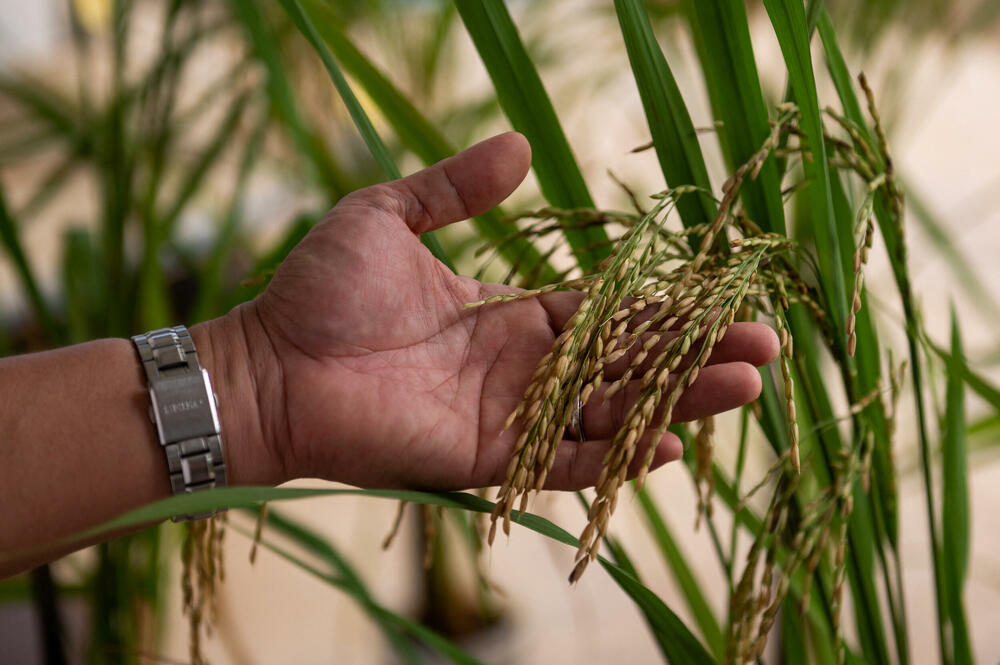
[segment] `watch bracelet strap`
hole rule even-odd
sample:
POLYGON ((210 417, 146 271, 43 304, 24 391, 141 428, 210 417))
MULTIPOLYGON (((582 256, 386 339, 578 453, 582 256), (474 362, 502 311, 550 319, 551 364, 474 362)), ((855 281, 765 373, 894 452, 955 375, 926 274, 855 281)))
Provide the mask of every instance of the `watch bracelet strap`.
MULTIPOLYGON (((205 433, 205 435, 167 443, 160 442, 166 456, 171 490, 174 495, 226 486, 226 473, 220 433, 205 433)), ((179 374, 188 374, 202 371, 192 336, 185 326, 177 326, 153 331, 132 337, 151 387, 156 380, 179 374)), ((172 517, 173 521, 186 521, 207 518, 221 511, 217 510, 205 513, 172 517)), ((151 421, 156 416, 151 403, 150 410, 151 421)))

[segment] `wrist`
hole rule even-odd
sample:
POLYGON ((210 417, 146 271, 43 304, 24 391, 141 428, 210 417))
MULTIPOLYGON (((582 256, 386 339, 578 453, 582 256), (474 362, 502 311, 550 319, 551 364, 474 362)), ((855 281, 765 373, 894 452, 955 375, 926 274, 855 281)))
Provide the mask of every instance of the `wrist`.
POLYGON ((254 305, 247 302, 221 317, 195 325, 190 329, 202 366, 207 369, 214 391, 218 397, 218 410, 229 485, 276 485, 286 480, 283 463, 274 442, 261 416, 261 408, 273 388, 260 383, 261 367, 271 359, 261 356, 258 340, 252 339, 255 332, 247 330, 245 309, 254 305))

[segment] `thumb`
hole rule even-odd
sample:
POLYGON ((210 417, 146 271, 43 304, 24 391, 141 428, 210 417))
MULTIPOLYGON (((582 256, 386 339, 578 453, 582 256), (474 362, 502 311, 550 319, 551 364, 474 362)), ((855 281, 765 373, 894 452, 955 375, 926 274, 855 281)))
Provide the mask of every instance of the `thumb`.
POLYGON ((407 177, 382 185, 390 194, 392 205, 413 232, 421 233, 481 214, 504 200, 523 181, 531 162, 531 150, 527 141, 520 133, 508 132, 483 141, 457 154, 407 177))

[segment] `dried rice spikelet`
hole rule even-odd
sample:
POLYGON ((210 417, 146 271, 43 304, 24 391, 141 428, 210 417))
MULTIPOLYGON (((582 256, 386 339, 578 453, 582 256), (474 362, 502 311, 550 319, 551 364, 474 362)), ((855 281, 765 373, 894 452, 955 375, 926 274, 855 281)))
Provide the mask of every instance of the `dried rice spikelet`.
POLYGON ((210 634, 217 610, 215 593, 218 584, 224 580, 223 554, 222 546, 227 518, 226 512, 209 518, 185 523, 185 537, 182 548, 182 594, 184 614, 188 617, 189 629, 189 654, 192 665, 208 665, 201 650, 201 633, 210 634))
POLYGON ((703 516, 712 519, 712 505, 711 498, 714 492, 715 479, 712 469, 712 462, 714 443, 715 421, 714 417, 708 417, 701 420, 702 424, 694 440, 697 463, 697 469, 695 477, 696 487, 698 494, 698 506, 695 525, 697 531, 703 516))

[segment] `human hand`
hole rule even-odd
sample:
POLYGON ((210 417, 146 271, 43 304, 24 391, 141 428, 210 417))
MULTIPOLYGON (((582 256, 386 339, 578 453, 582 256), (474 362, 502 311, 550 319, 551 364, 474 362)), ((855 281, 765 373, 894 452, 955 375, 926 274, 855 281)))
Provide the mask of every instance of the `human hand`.
MULTIPOLYGON (((581 294, 555 293, 511 303, 466 309, 465 304, 516 289, 454 275, 419 242, 418 234, 483 213, 505 199, 525 176, 530 164, 530 147, 520 134, 508 133, 488 140, 407 178, 359 190, 341 200, 288 256, 261 297, 236 309, 228 318, 245 338, 244 373, 230 365, 224 372, 255 395, 242 405, 239 431, 242 458, 272 467, 270 473, 245 474, 279 481, 297 477, 322 477, 364 487, 455 489, 500 484, 519 427, 501 433, 505 419, 520 400, 534 370, 580 302, 581 294)), ((737 323, 716 346, 709 363, 675 409, 675 420, 689 420, 741 406, 759 395, 760 376, 753 366, 771 361, 779 350, 775 333, 760 323, 737 323)), ((582 414, 588 441, 563 441, 545 486, 555 489, 578 489, 596 481, 605 452, 635 392, 626 389, 606 403, 592 398, 582 414)), ((681 442, 669 432, 657 447, 654 467, 681 456, 681 442)))

